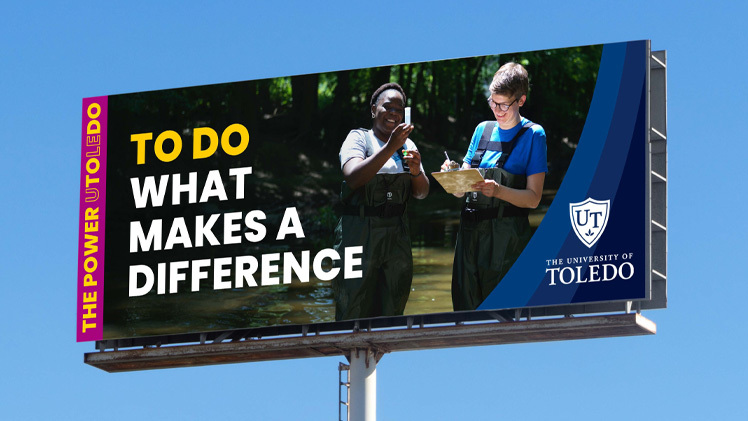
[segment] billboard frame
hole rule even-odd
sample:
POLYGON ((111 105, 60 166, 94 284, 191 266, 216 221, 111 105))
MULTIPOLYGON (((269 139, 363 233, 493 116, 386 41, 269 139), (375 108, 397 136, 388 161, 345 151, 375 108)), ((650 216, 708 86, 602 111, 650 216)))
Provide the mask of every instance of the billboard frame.
MULTIPOLYGON (((119 339, 96 340, 97 353, 86 354, 86 363, 97 366, 89 356, 111 350, 119 353, 122 348, 142 347, 146 349, 163 345, 192 344, 206 345, 209 341, 217 345, 244 341, 285 340, 292 342, 309 335, 320 336, 341 333, 350 335, 365 331, 372 334, 402 330, 411 331, 413 326, 441 328, 445 325, 469 327, 471 323, 491 321, 506 322, 520 322, 524 317, 526 321, 518 324, 562 316, 561 320, 571 319, 575 315, 588 314, 623 313, 627 318, 633 310, 639 318, 641 310, 667 308, 667 146, 666 51, 652 51, 647 40, 647 113, 646 132, 647 154, 647 219, 650 223, 645 236, 649 251, 647 258, 647 274, 651 278, 649 300, 607 302, 539 307, 527 307, 513 310, 457 312, 353 320, 312 324, 286 325, 256 328, 119 339)), ((648 333, 654 333, 654 330, 643 329, 648 333)), ((597 316, 602 318, 616 316, 597 316)))
POLYGON ((645 335, 656 334, 656 324, 638 313, 613 315, 546 319, 506 323, 463 324, 429 327, 419 327, 409 326, 405 328, 382 330, 363 330, 324 335, 307 335, 291 337, 222 342, 222 337, 211 343, 203 342, 199 344, 175 346, 146 346, 141 349, 134 349, 111 352, 93 352, 84 354, 84 362, 108 372, 120 372, 155 369, 318 357, 341 356, 350 357, 353 352, 364 351, 379 361, 384 354, 391 352, 502 344, 645 335))

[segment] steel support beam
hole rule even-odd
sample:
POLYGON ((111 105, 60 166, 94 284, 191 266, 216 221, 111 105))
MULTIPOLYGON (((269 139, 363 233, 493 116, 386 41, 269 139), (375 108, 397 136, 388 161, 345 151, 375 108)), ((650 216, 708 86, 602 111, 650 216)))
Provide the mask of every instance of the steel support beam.
POLYGON ((85 353, 84 358, 85 363, 109 372, 114 372, 246 362, 290 359, 327 356, 349 356, 352 350, 369 349, 375 352, 375 361, 388 352, 472 346, 536 342, 656 334, 656 325, 639 313, 567 318, 537 319, 522 321, 478 323, 471 324, 390 329, 335 333, 310 336, 299 336, 214 343, 154 347, 85 353))

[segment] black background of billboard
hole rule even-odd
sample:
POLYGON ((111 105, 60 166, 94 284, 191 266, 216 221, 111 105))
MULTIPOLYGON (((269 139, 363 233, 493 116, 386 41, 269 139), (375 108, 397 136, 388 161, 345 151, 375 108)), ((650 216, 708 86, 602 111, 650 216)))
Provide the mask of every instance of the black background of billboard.
MULTIPOLYGON (((314 251, 332 246, 332 234, 336 220, 331 208, 337 200, 341 177, 337 155, 341 143, 351 128, 370 127, 369 96, 376 87, 391 80, 404 86, 416 128, 411 137, 420 149, 427 172, 438 170, 445 149, 453 159, 462 159, 476 124, 493 117, 485 102, 487 84, 500 64, 514 60, 526 66, 531 77, 531 91, 521 115, 543 125, 547 135, 549 167, 540 213, 549 205, 567 169, 583 127, 595 85, 602 46, 591 46, 402 65, 109 96, 107 193, 107 232, 105 280, 105 339, 263 326, 269 323, 293 323, 280 312, 258 318, 258 314, 284 299, 287 290, 282 287, 261 287, 242 292, 244 300, 231 311, 206 309, 206 302, 218 300, 209 281, 202 284, 200 293, 189 293, 184 282, 180 294, 131 298, 127 297, 127 272, 130 265, 162 262, 309 249, 314 251), (173 218, 184 215, 188 222, 193 215, 262 209, 268 216, 268 237, 263 243, 198 248, 129 254, 129 221, 143 221, 146 228, 152 219, 164 218, 164 237, 173 218), (229 168, 253 166, 253 175, 246 177, 246 199, 198 204, 135 209, 129 178, 198 171, 198 195, 209 170, 220 168, 226 182, 229 168), (210 126, 220 134, 229 124, 241 123, 250 131, 250 145, 244 153, 233 158, 219 151, 208 159, 192 160, 192 128, 210 126), (131 134, 152 132, 154 140, 165 129, 179 132, 183 141, 182 155, 171 163, 161 163, 147 147, 146 165, 136 165, 135 144, 129 140, 131 134), (284 208, 294 205, 300 213, 306 239, 277 242, 273 239, 284 208)), ((433 235, 434 230, 418 229, 427 219, 456 217, 460 202, 444 192, 432 178, 429 198, 410 202, 412 242, 453 249, 453 239, 433 235)), ((227 183, 228 198, 233 197, 233 183, 227 183)))

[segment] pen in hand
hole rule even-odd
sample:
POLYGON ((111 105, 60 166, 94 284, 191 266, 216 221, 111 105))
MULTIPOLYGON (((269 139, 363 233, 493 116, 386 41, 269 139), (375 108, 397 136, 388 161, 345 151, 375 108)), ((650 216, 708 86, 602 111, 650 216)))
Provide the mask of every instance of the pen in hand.
POLYGON ((448 171, 452 170, 457 169, 459 168, 459 164, 449 158, 449 157, 446 150, 445 149, 444 154, 446 159, 445 163, 446 167, 442 169, 444 170, 442 171, 448 171))

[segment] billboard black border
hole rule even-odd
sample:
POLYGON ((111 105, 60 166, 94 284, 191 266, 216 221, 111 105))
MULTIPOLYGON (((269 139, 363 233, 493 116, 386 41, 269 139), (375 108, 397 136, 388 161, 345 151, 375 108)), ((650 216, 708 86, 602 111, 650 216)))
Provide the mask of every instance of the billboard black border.
POLYGON ((116 339, 106 339, 95 342, 96 349, 101 351, 135 347, 150 347, 175 344, 200 344, 253 339, 290 337, 347 332, 351 333, 418 326, 457 325, 468 323, 492 321, 504 322, 525 319, 561 317, 567 318, 582 315, 640 312, 644 310, 667 308, 667 87, 667 58, 666 51, 651 51, 651 41, 647 41, 647 130, 646 134, 647 152, 647 218, 649 222, 645 236, 648 250, 647 263, 647 283, 650 287, 647 295, 648 299, 633 301, 618 301, 552 306, 532 307, 504 310, 482 310, 372 318, 310 324, 285 325, 169 335, 163 335, 116 339))

